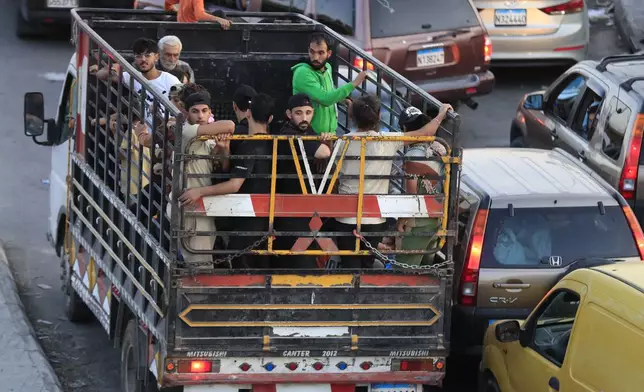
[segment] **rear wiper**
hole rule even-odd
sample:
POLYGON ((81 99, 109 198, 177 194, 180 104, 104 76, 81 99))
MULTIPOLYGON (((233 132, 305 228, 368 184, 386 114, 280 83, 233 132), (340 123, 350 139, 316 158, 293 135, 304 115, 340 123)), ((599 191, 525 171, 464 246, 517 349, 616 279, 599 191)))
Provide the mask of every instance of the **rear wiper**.
MULTIPOLYGON (((436 40, 447 37, 451 36, 456 37, 457 35, 469 33, 471 31, 468 29, 459 29, 443 34, 433 37, 434 40, 436 40)), ((431 24, 430 27, 424 27, 428 25, 426 25, 421 26, 425 29, 427 28, 431 28, 431 24)))

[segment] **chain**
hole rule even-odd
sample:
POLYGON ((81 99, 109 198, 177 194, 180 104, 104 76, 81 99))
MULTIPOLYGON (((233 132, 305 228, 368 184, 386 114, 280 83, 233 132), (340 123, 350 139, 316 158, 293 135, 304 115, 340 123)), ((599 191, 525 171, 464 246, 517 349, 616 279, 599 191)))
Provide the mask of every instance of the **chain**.
POLYGON ((441 271, 447 274, 451 274, 454 272, 452 268, 454 264, 453 261, 449 260, 440 263, 429 265, 412 265, 405 263, 396 261, 396 260, 389 257, 381 252, 364 238, 363 236, 359 234, 354 229, 354 235, 359 238, 364 245, 379 259, 392 265, 405 269, 419 270, 424 271, 433 272, 440 274, 441 271))
POLYGON ((236 253, 230 254, 224 257, 210 261, 198 262, 194 262, 186 263, 188 269, 191 273, 195 273, 198 267, 211 267, 216 265, 227 264, 232 270, 232 261, 237 258, 257 248, 265 242, 271 234, 266 234, 261 238, 256 241, 252 244, 236 253))

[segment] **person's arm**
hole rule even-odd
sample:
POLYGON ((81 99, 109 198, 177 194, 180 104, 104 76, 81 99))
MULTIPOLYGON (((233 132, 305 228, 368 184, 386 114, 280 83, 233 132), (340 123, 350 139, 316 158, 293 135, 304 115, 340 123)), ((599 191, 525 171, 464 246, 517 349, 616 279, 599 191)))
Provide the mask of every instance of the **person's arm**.
POLYGON ((318 79, 312 70, 302 67, 300 67, 294 71, 293 78, 293 89, 306 94, 313 100, 318 102, 324 106, 329 106, 342 101, 354 90, 355 86, 353 83, 348 83, 339 88, 329 91, 323 90, 318 79))
MULTIPOLYGON (((406 132, 404 136, 434 136, 440 127, 441 123, 445 118, 449 110, 453 110, 452 106, 448 104, 443 104, 440 109, 438 115, 434 118, 428 123, 420 129, 415 131, 406 132)), ((405 144, 415 143, 416 142, 406 141, 405 144)))
POLYGON ((222 134, 230 134, 234 133, 235 127, 235 123, 230 120, 220 120, 212 123, 200 125, 197 130, 197 136, 212 136, 222 134))
POLYGON ((223 29, 228 29, 232 23, 231 21, 205 12, 204 0, 192 0, 193 11, 197 21, 206 21, 218 23, 221 25, 223 29))

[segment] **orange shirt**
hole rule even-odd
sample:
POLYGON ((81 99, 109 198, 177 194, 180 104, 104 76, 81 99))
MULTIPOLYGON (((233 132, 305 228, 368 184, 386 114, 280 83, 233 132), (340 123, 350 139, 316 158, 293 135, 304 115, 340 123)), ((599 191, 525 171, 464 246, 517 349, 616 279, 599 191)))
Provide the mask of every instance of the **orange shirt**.
POLYGON ((205 11, 204 4, 204 0, 180 0, 180 2, 177 19, 178 22, 195 23, 200 20, 204 20, 204 16, 207 15, 205 11))
POLYGON ((165 12, 166 11, 175 11, 177 10, 179 6, 180 0, 165 0, 164 5, 165 12))

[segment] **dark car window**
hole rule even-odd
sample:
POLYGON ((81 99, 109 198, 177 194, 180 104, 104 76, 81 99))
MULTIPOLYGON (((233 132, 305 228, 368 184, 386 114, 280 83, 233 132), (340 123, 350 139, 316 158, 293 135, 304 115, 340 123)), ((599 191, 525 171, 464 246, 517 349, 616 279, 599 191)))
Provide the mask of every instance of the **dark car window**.
POLYGON ((577 259, 590 257, 607 258, 633 257, 638 255, 634 238, 622 209, 618 206, 606 206, 603 216, 597 206, 589 207, 525 208, 515 208, 513 217, 506 208, 491 209, 488 216, 481 262, 483 267, 494 268, 550 268, 550 255, 560 262, 561 266, 567 265, 577 259))
POLYGON ((556 97, 551 108, 549 108, 553 115, 559 118, 563 123, 567 123, 571 116, 575 104, 579 96, 583 90, 586 84, 586 79, 583 75, 574 74, 563 82, 555 91, 556 97))
POLYGON ((371 38, 389 37, 441 31, 478 26, 479 22, 475 11, 467 0, 369 0, 370 14, 371 38))
POLYGON ((290 12, 291 0, 262 0, 262 12, 290 12))
POLYGON ((610 109, 602 138, 602 152, 611 159, 617 161, 620 157, 623 146, 624 136, 627 131, 632 112, 630 108, 620 100, 615 97, 612 97, 610 105, 610 109))
POLYGON ((558 366, 562 365, 564 361, 572 330, 580 303, 580 298, 578 294, 571 291, 562 290, 554 293, 547 299, 546 305, 541 312, 536 315, 536 320, 533 339, 531 346, 544 357, 558 366))
POLYGON ((602 97, 590 88, 587 88, 583 98, 578 106, 577 112, 572 124, 572 130, 581 137, 587 141, 591 140, 596 130, 602 107, 602 97))

